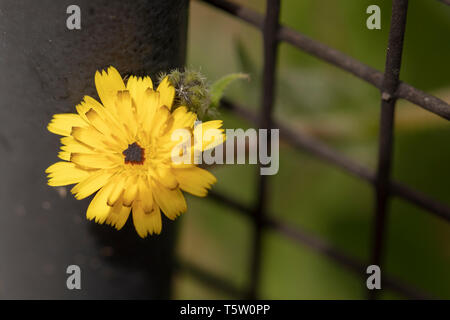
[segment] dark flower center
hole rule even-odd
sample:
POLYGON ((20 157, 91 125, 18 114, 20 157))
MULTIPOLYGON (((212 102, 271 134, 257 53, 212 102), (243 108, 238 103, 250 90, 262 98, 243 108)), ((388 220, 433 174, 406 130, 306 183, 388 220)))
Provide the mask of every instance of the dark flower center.
POLYGON ((125 156, 125 163, 128 164, 143 164, 144 160, 145 160, 144 155, 144 149, 139 146, 135 141, 134 143, 130 144, 129 144, 127 149, 123 151, 123 155, 125 156))

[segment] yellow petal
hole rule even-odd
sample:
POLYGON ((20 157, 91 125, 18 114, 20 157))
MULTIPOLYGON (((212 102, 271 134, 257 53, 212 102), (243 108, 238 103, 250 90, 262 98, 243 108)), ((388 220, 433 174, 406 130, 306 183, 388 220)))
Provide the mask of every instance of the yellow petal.
POLYGON ((113 187, 113 183, 110 182, 100 189, 90 203, 86 215, 87 219, 90 220, 95 219, 95 223, 96 222, 101 224, 105 222, 105 221, 112 209, 113 208, 107 205, 107 199, 113 187))
POLYGON ((168 218, 172 220, 187 210, 187 207, 185 199, 179 188, 171 190, 163 186, 157 182, 153 180, 152 187, 154 199, 159 206, 163 212, 168 218))
POLYGON ((71 153, 66 151, 62 151, 58 153, 58 157, 63 160, 68 161, 70 161, 71 154, 69 154, 71 153))
POLYGON ((138 181, 139 195, 139 199, 141 202, 143 209, 146 214, 152 212, 154 209, 153 204, 154 206, 153 199, 153 194, 150 185, 149 181, 146 179, 139 179, 138 181))
POLYGON ((219 129, 222 125, 222 120, 214 120, 212 121, 204 122, 196 126, 193 131, 194 137, 195 148, 202 151, 206 150, 211 149, 225 142, 226 137, 223 133, 223 129, 219 129))
POLYGON ((96 100, 93 98, 89 96, 84 96, 83 101, 79 104, 76 107, 77 111, 81 118, 88 122, 88 121, 85 115, 90 109, 94 109, 95 111, 101 115, 105 112, 105 108, 96 100))
POLYGON ((91 108, 95 110, 99 113, 103 112, 105 109, 103 105, 95 99, 89 96, 84 96, 83 99, 89 109, 91 108))
POLYGON ((71 162, 72 162, 82 167, 92 169, 105 169, 117 167, 123 163, 123 159, 120 155, 108 154, 100 154, 102 153, 94 154, 72 153, 71 156, 71 162))
POLYGON ((129 91, 125 90, 123 91, 119 91, 116 98, 115 102, 118 116, 123 126, 126 130, 131 138, 132 140, 135 136, 138 128, 137 123, 135 106, 133 104, 129 91))
POLYGON ((128 207, 132 205, 133 201, 137 199, 138 189, 138 177, 136 176, 131 176, 127 179, 126 184, 126 186, 123 195, 123 205, 128 206, 128 207))
POLYGON ((108 125, 100 116, 94 109, 90 109, 85 115, 90 124, 97 130, 105 135, 110 135, 111 131, 108 125))
POLYGON ((152 89, 153 85, 150 77, 144 77, 144 78, 132 76, 127 80, 127 90, 129 90, 131 97, 136 104, 138 115, 139 117, 143 116, 143 100, 145 96, 146 89, 152 89))
POLYGON ((171 116, 169 109, 165 106, 163 106, 158 108, 154 116, 154 118, 150 127, 150 137, 152 138, 156 138, 160 136, 162 131, 168 123, 168 121, 171 116))
POLYGON ((90 173, 89 172, 78 167, 73 163, 69 162, 65 162, 61 161, 54 164, 47 168, 45 172, 48 174, 48 185, 53 186, 63 186, 77 183, 88 177, 90 173))
MULTIPOLYGON (((180 139, 181 144, 171 145, 170 155, 172 160, 171 165, 172 168, 190 168, 196 166, 195 158, 196 154, 193 145, 189 148, 189 140, 185 141, 180 139), (177 158, 173 158, 176 156, 174 152, 179 153, 177 158)), ((200 152, 197 156, 202 156, 200 152)), ((192 144, 192 137, 191 142, 192 144)))
POLYGON ((171 109, 175 95, 175 89, 170 83, 168 77, 165 77, 161 82, 158 87, 157 90, 160 94, 160 105, 164 105, 168 107, 169 111, 171 109))
POLYGON ((127 207, 122 205, 122 201, 119 201, 122 199, 119 199, 112 208, 107 217, 105 222, 119 230, 123 227, 128 219, 131 209, 131 207, 127 207))
POLYGON ((84 144, 79 142, 72 137, 73 136, 67 136, 69 137, 65 137, 61 138, 61 142, 62 146, 61 145, 61 150, 69 153, 95 153, 95 151, 90 147, 84 144))
POLYGON ((154 208, 156 209, 150 213, 145 213, 142 206, 141 201, 136 201, 133 205, 133 213, 132 211, 133 221, 134 225, 137 232, 140 237, 144 238, 148 235, 156 234, 160 234, 162 228, 162 224, 160 211, 158 207, 154 208))
POLYGON ((174 152, 181 152, 180 156, 189 148, 193 145, 193 136, 192 129, 188 127, 180 128, 175 128, 175 126, 172 126, 172 129, 159 138, 158 143, 160 152, 167 152, 171 154, 174 152), (176 150, 173 148, 177 148, 176 150))
POLYGON ((80 200, 85 198, 89 196, 101 188, 109 181, 113 174, 113 172, 104 170, 97 170, 88 177, 73 187, 71 191, 75 196, 76 199, 80 200))
POLYGON ((107 72, 102 70, 101 74, 98 70, 95 75, 95 83, 98 94, 103 104, 108 111, 109 109, 111 113, 115 114, 115 108, 114 101, 118 91, 125 90, 125 86, 123 82, 122 78, 117 70, 113 67, 109 67, 107 72))
POLYGON ((172 116, 173 122, 171 127, 166 126, 166 130, 159 132, 165 136, 161 136, 159 141, 161 146, 165 152, 171 152, 174 146, 190 139, 193 143, 192 128, 197 117, 195 113, 187 112, 187 108, 183 106, 177 108, 172 112, 172 116), (181 140, 181 136, 183 139, 181 140))
POLYGON ((101 150, 121 150, 121 146, 118 141, 114 141, 101 133, 93 127, 90 126, 85 128, 77 127, 72 128, 71 136, 80 142, 94 149, 101 150))
POLYGON ((51 132, 59 135, 68 136, 70 135, 73 127, 85 127, 89 125, 77 114, 73 114, 55 114, 50 122, 46 128, 51 132))
POLYGON ((107 201, 108 205, 113 206, 120 200, 121 206, 122 204, 122 197, 124 189, 126 178, 122 175, 119 174, 116 182, 110 195, 109 196, 107 201))
POLYGON ((188 112, 187 108, 184 106, 180 106, 173 111, 172 115, 174 118, 174 128, 181 128, 188 127, 192 128, 197 118, 196 114, 192 112, 188 112))
POLYGON ((80 104, 76 105, 76 109, 80 117, 87 122, 89 122, 88 121, 85 115, 87 111, 89 111, 91 109, 83 100, 80 104))
POLYGON ((171 170, 171 168, 167 166, 161 165, 160 165, 155 169, 156 177, 159 183, 160 183, 165 187, 170 189, 174 189, 178 187, 178 182, 171 170))
POLYGON ((179 183, 181 189, 192 194, 196 196, 203 197, 207 195, 208 189, 210 189, 212 184, 216 183, 217 179, 211 173, 204 169, 200 168, 193 166, 195 167, 188 168, 172 169, 173 172, 176 178, 179 183))
POLYGON ((160 105, 160 96, 159 92, 149 89, 145 91, 141 110, 140 112, 142 117, 141 121, 143 128, 146 132, 149 132, 151 127, 152 127, 154 116, 156 112, 160 105))
POLYGON ((117 115, 113 114, 109 111, 104 108, 101 104, 94 99, 88 96, 84 96, 85 101, 80 104, 76 106, 80 117, 86 121, 86 123, 90 123, 99 131, 105 134, 109 134, 112 138, 118 141, 123 144, 126 144, 126 138, 127 134, 125 130, 122 126, 122 123, 117 119, 117 115), (87 115, 92 109, 98 116, 93 115, 91 119, 88 119, 87 115), (104 124, 100 123, 101 120, 104 124))

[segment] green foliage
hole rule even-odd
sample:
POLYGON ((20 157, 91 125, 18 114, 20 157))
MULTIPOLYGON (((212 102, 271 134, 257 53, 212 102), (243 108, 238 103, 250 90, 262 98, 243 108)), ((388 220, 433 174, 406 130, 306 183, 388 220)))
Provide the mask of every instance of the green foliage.
POLYGON ((250 54, 246 48, 242 39, 238 38, 234 40, 234 48, 237 54, 237 57, 242 69, 252 75, 252 77, 256 76, 257 78, 261 78, 261 73, 250 54))
POLYGON ((224 76, 215 82, 211 87, 211 108, 218 108, 220 100, 222 97, 227 87, 233 82, 239 79, 249 79, 249 76, 247 74, 239 73, 235 73, 224 76))

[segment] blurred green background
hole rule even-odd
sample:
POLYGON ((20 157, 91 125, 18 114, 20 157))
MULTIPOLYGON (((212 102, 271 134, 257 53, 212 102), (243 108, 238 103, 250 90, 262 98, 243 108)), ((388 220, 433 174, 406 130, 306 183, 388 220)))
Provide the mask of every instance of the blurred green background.
MULTIPOLYGON (((307 55, 287 44, 280 44, 277 79, 276 118, 288 122, 290 126, 319 138, 348 156, 371 168, 376 167, 376 161, 380 99, 378 90, 345 72, 307 55)), ((373 192, 369 185, 309 155, 280 143, 280 169, 277 175, 270 177, 270 206, 277 218, 324 238, 346 253, 368 262, 370 254, 371 227, 373 216, 373 192)), ((383 70, 390 18, 391 1, 369 0, 283 0, 281 18, 283 24, 350 55, 379 70, 383 70), (381 7, 382 30, 366 29, 366 7, 375 3, 381 7)), ((204 3, 193 1, 191 5, 188 38, 188 66, 202 71, 212 81, 231 72, 250 73, 251 81, 232 85, 225 96, 257 110, 260 100, 262 57, 262 35, 254 28, 204 3)), ((450 299, 450 228, 448 223, 402 200, 393 199, 389 216, 386 243, 386 257, 382 272, 390 274, 437 297, 450 299)), ((264 234, 263 260, 260 297, 269 299, 366 299, 365 280, 306 247, 293 243, 281 235, 269 231, 264 234)), ((223 277, 243 289, 248 282, 252 234, 252 225, 248 219, 211 200, 189 197, 189 211, 179 219, 181 224, 177 250, 179 256, 223 277)), ((450 128, 448 122, 404 101, 399 101, 396 117, 393 177, 450 206, 450 128)), ((450 101, 450 8, 434 0, 410 0, 401 79, 446 101, 450 101)), ((219 181, 213 188, 247 204, 253 204, 255 197, 257 167, 248 165, 228 165, 212 169, 219 181)), ((177 274, 174 282, 175 298, 192 299, 232 298, 199 282, 188 274, 182 272, 177 274)), ((225 128, 247 128, 250 124, 224 111, 225 128)), ((237 2, 264 13, 265 0, 237 2)), ((386 290, 382 290, 381 298, 404 298, 386 290)))

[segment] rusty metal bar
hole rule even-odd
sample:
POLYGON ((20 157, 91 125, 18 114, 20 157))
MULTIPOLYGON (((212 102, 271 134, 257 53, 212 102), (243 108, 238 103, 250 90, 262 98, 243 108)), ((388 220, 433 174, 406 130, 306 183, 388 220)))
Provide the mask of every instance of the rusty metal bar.
MULTIPOLYGON (((340 168, 346 172, 358 177, 371 184, 375 184, 375 175, 373 171, 366 167, 345 156, 313 137, 304 133, 293 130, 283 123, 278 121, 274 121, 273 126, 280 129, 280 137, 285 141, 295 148, 306 151, 311 154, 328 163, 340 168)), ((447 206, 401 183, 395 181, 391 181, 389 186, 393 195, 418 206, 443 219, 450 223, 450 208, 447 206)), ((257 123, 257 117, 255 113, 240 105, 225 99, 221 101, 222 107, 235 113, 251 123, 257 123)))
MULTIPOLYGON (((303 245, 329 258, 341 266, 352 272, 364 277, 366 276, 365 269, 367 264, 346 254, 331 244, 310 233, 298 226, 294 227, 287 223, 279 221, 273 218, 270 218, 276 216, 272 213, 267 215, 263 221, 263 227, 276 231, 298 244, 303 245)), ((432 298, 430 295, 408 285, 399 280, 394 277, 383 274, 383 286, 411 299, 428 299, 432 298)), ((253 218, 253 212, 252 208, 241 203, 221 193, 214 192, 210 192, 209 198, 222 203, 236 210, 234 211, 242 214, 249 218, 253 218)))
MULTIPOLYGON (((383 73, 347 55, 316 40, 310 38, 288 27, 280 25, 278 35, 279 41, 284 41, 302 50, 309 54, 327 62, 339 68, 348 72, 382 90, 383 73)), ((401 98, 409 101, 445 119, 450 120, 450 105, 446 102, 432 95, 426 93, 404 82, 400 82, 396 93, 395 94, 397 98, 401 98)), ((201 0, 235 16, 261 29, 263 24, 264 17, 257 12, 240 5, 227 0, 201 0)))

